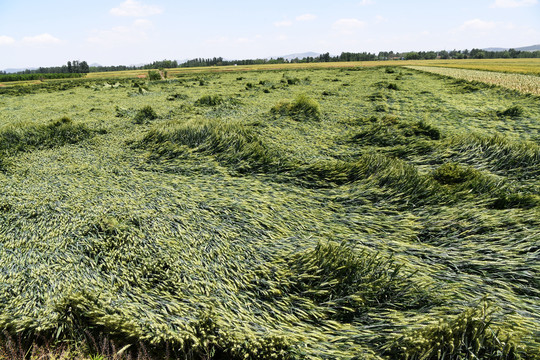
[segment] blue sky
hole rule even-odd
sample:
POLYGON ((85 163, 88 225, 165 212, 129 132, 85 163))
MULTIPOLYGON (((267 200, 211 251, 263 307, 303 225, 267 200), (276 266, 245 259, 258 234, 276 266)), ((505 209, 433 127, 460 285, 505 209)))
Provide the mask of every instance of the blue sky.
POLYGON ((221 56, 230 59, 266 57, 311 51, 338 54, 343 51, 362 52, 463 49, 494 47, 516 47, 540 44, 540 0, 457 0, 449 1, 343 0, 325 1, 315 0, 229 1, 145 0, 80 1, 54 0, 0 0, 0 69, 60 65, 75 59, 106 65, 126 65, 151 62, 155 60, 221 56))

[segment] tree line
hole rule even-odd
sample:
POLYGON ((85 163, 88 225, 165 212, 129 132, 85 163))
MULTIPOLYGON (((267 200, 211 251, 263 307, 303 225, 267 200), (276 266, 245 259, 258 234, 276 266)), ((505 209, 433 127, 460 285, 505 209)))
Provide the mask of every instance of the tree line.
POLYGON ((35 70, 25 70, 14 74, 83 74, 91 72, 101 72, 168 68, 243 65, 298 63, 325 62, 370 61, 383 60, 421 60, 444 59, 480 59, 513 58, 540 58, 540 50, 532 51, 523 51, 512 49, 501 51, 492 51, 473 48, 472 50, 432 51, 418 51, 404 52, 382 51, 377 54, 365 52, 343 52, 339 55, 331 56, 328 52, 315 57, 288 59, 282 57, 267 59, 226 60, 221 57, 205 58, 196 58, 180 63, 176 60, 162 60, 140 66, 127 66, 123 65, 111 66, 89 66, 86 61, 68 61, 66 65, 55 67, 41 67, 35 70))
MULTIPOLYGON (((331 56, 328 52, 315 57, 310 57, 290 59, 286 59, 282 57, 267 59, 226 60, 221 57, 205 58, 196 58, 179 63, 175 60, 167 60, 159 61, 139 67, 123 67, 124 70, 147 69, 172 68, 181 67, 196 67, 219 66, 244 65, 273 64, 294 63, 329 62, 397 60, 421 60, 444 59, 473 59, 516 58, 540 58, 540 51, 521 51, 513 49, 502 51, 492 51, 477 49, 470 50, 434 51, 404 52, 382 51, 377 54, 373 53, 363 52, 358 53, 352 52, 343 52, 339 55, 335 56, 331 56)), ((91 71, 112 71, 119 70, 118 67, 100 67, 96 68, 91 68, 91 71)))
MULTIPOLYGON (((48 74, 83 74, 90 72, 90 68, 86 61, 81 61, 76 60, 72 61, 68 61, 66 65, 59 66, 53 67, 41 67, 32 70, 28 69, 11 74, 12 75, 48 74)), ((0 70, 0 74, 8 74, 5 72, 1 72, 0 70)), ((77 76, 64 76, 67 77, 79 77, 77 76)), ((46 76, 52 76, 48 75, 46 76)))
POLYGON ((78 78, 82 77, 86 74, 78 73, 28 73, 18 74, 20 73, 12 74, 0 73, 0 82, 25 81, 52 79, 78 78))
POLYGON ((540 51, 521 51, 512 49, 501 51, 491 51, 478 49, 466 50, 438 51, 401 52, 386 51, 382 51, 377 54, 364 52, 360 53, 343 52, 337 56, 332 56, 328 53, 322 54, 317 57, 307 57, 303 59, 293 59, 288 62, 333 62, 354 61, 399 60, 422 60, 445 59, 481 59, 510 58, 540 58, 540 51))

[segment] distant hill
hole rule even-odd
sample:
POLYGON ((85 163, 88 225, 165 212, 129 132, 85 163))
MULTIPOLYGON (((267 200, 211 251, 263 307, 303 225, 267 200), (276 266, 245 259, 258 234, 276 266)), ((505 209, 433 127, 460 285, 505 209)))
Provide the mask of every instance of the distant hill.
POLYGON ((483 50, 493 52, 499 52, 508 50, 508 48, 500 48, 496 47, 493 47, 489 48, 485 48, 481 50, 483 50))
MULTIPOLYGON (((524 47, 520 47, 514 48, 515 50, 522 51, 535 51, 540 50, 540 44, 536 44, 538 45, 533 45, 524 47)), ((489 51, 505 51, 511 49, 509 48, 503 48, 494 47, 490 48, 485 48, 482 50, 489 51)))
POLYGON ((321 54, 313 52, 312 52, 307 52, 303 53, 298 53, 281 56, 275 57, 271 57, 275 59, 278 58, 283 58, 287 60, 292 60, 298 58, 298 59, 302 59, 308 57, 317 57, 321 54))
POLYGON ((14 73, 21 72, 27 70, 35 70, 38 68, 21 68, 17 69, 13 68, 9 68, 9 69, 2 70, 5 71, 7 73, 14 73))
POLYGON ((516 48, 516 50, 525 51, 535 51, 540 50, 540 44, 536 44, 538 45, 533 45, 524 47, 516 48))

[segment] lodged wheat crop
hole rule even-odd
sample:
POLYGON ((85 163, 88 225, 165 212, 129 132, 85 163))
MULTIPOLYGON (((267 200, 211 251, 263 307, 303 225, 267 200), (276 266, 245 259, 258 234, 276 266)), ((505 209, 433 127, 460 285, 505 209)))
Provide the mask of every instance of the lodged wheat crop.
POLYGON ((2 89, 0 102, 0 359, 46 358, 111 359, 538 359, 540 351, 539 172, 540 107, 536 96, 396 67, 386 68, 319 69, 179 74, 165 80, 83 80, 2 89))

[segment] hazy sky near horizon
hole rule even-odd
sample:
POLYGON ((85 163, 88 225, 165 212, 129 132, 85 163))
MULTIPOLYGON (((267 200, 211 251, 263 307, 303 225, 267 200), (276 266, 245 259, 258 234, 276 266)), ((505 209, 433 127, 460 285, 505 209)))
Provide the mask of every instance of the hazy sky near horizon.
POLYGON ((301 0, 243 1, 127 0, 68 1, 64 0, 0 0, 0 69, 63 65, 69 60, 83 60, 104 65, 126 65, 152 62, 156 60, 222 56, 227 59, 259 58, 311 51, 322 53, 398 51, 486 48, 491 47, 517 47, 540 44, 540 0, 464 0, 442 1, 414 0, 407 1, 387 0, 301 0))

